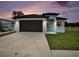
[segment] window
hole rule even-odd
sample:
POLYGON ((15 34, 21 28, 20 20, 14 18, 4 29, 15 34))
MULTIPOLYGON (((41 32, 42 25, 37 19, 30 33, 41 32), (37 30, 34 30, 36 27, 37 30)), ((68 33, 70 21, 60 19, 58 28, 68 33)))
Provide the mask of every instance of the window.
POLYGON ((57 24, 58 28, 60 26, 62 26, 62 21, 61 20, 57 20, 57 24))

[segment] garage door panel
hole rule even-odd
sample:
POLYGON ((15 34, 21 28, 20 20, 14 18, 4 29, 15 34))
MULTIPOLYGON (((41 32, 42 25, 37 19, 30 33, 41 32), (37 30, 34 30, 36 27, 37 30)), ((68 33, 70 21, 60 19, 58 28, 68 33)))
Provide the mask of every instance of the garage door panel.
POLYGON ((23 32, 42 32, 42 20, 21 20, 20 23, 20 31, 23 32))

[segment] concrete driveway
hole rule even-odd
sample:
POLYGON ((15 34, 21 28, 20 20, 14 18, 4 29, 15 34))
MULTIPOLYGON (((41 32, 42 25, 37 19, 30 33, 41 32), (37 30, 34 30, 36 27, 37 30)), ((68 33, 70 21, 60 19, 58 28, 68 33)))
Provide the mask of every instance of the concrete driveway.
POLYGON ((44 33, 38 32, 21 32, 19 33, 15 33, 2 37, 0 37, 0 56, 3 57, 19 57, 17 56, 22 57, 48 57, 52 56, 51 53, 51 52, 48 45, 46 38, 44 33))

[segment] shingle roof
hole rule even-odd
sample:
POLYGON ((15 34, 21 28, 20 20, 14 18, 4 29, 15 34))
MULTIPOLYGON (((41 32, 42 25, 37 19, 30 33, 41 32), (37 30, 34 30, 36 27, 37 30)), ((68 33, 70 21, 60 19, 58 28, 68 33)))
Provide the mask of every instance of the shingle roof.
POLYGON ((19 16, 11 17, 15 19, 18 18, 47 18, 47 16, 39 15, 35 14, 32 14, 28 15, 19 16))
MULTIPOLYGON (((20 16, 16 16, 11 18, 17 19, 15 18, 48 18, 50 17, 44 15, 59 15, 59 13, 44 13, 43 15, 33 14, 26 15, 20 16)), ((62 20, 60 19, 65 20, 68 18, 59 17, 56 17, 57 20, 62 20)))

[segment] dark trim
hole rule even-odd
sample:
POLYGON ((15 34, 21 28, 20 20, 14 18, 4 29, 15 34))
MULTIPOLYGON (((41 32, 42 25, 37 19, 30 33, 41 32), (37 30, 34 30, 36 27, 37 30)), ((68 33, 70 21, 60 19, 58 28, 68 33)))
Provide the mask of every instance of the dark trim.
POLYGON ((53 19, 47 19, 50 20, 55 20, 53 19))
POLYGON ((18 18, 49 18, 46 16, 40 15, 32 14, 30 15, 19 16, 11 17, 15 19, 18 18))
POLYGON ((43 15, 59 15, 59 13, 43 13, 43 15))
POLYGON ((57 20, 67 20, 67 18, 60 17, 56 17, 57 20))

